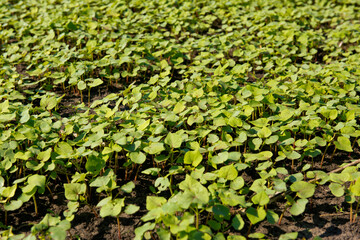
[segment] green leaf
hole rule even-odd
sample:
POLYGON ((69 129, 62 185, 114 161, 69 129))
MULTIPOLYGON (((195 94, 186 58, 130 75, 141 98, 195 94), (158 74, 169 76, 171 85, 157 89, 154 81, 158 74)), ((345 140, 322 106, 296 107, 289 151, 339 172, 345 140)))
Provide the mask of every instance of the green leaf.
POLYGON ((68 184, 64 184, 65 194, 66 199, 70 200, 71 201, 77 201, 79 198, 79 196, 85 194, 86 190, 86 184, 82 183, 70 183, 68 184))
POLYGON ((231 181, 230 186, 230 188, 234 190, 238 190, 240 189, 244 186, 245 182, 243 178, 242 177, 239 177, 235 178, 235 179, 231 181))
POLYGON ((75 24, 71 21, 65 26, 70 30, 77 30, 77 28, 75 24))
POLYGON ((308 36, 306 32, 302 33, 301 32, 299 39, 298 37, 298 42, 299 42, 303 45, 307 46, 308 44, 308 36))
MULTIPOLYGON (((0 193, 1 193, 1 189, 3 188, 5 181, 5 180, 1 175, 0 177, 0 193)), ((14 184, 15 184, 15 183, 14 182, 14 184)), ((0 194, 0 195, 1 195, 1 194, 0 194)))
POLYGON ((131 215, 137 212, 140 208, 139 206, 132 204, 128 204, 130 205, 127 205, 124 211, 126 214, 131 215))
POLYGON ((229 160, 238 162, 239 161, 241 157, 241 153, 239 152, 228 152, 228 158, 229 160))
POLYGON ((0 123, 3 122, 8 122, 14 120, 16 117, 16 113, 11 113, 13 114, 0 114, 0 123))
POLYGON ((200 89, 197 89, 193 91, 192 92, 192 97, 197 98, 199 98, 203 96, 204 92, 202 88, 198 88, 200 89))
POLYGON ((239 118, 234 117, 230 117, 228 120, 228 124, 232 127, 241 127, 243 124, 241 119, 239 118))
POLYGON ((20 200, 11 200, 11 201, 3 205, 4 209, 7 211, 14 211, 18 209, 22 206, 23 202, 20 200))
POLYGON ((60 227, 54 226, 55 227, 50 227, 49 230, 50 235, 51 239, 58 240, 64 240, 66 239, 67 233, 66 229, 64 229, 60 227))
POLYGON ((261 130, 257 133, 258 137, 263 138, 269 138, 267 137, 271 136, 272 132, 269 128, 264 126, 261 130))
POLYGON ((354 194, 356 196, 360 196, 360 176, 356 181, 354 185, 353 183, 352 187, 351 185, 349 189, 353 195, 354 194))
POLYGON ((293 109, 285 108, 287 109, 282 110, 280 114, 280 116, 279 116, 281 121, 286 121, 291 118, 294 114, 295 113, 293 109))
POLYGON ((345 182, 351 181, 351 177, 350 173, 344 172, 340 173, 330 173, 330 180, 337 183, 342 184, 347 183, 345 182))
POLYGON ((109 189, 109 184, 112 180, 110 176, 98 176, 100 177, 96 177, 95 180, 90 183, 90 187, 98 187, 96 191, 98 192, 105 191, 103 190, 108 191, 109 189))
POLYGON ((180 113, 185 110, 186 106, 184 105, 187 103, 180 101, 182 102, 177 102, 175 106, 174 107, 173 112, 176 114, 180 113))
POLYGON ((51 130, 51 126, 49 125, 50 124, 44 121, 41 121, 40 126, 41 131, 44 133, 49 133, 51 130))
POLYGON ((146 120, 142 120, 141 124, 138 125, 138 129, 139 131, 143 131, 148 127, 150 123, 150 119, 146 120))
POLYGON ((262 233, 257 233, 259 232, 255 233, 252 233, 248 235, 249 238, 262 239, 266 236, 262 233))
POLYGON ((186 175, 185 180, 183 181, 179 184, 179 188, 184 191, 184 202, 186 205, 190 203, 207 204, 209 200, 210 195, 206 187, 205 187, 199 182, 189 175, 186 175), (185 202, 185 200, 189 200, 191 202, 185 202))
POLYGON ((167 202, 166 198, 162 197, 152 196, 147 196, 146 199, 146 209, 150 211, 151 210, 161 207, 163 204, 167 202))
POLYGON ((305 211, 306 205, 308 202, 308 200, 306 199, 299 199, 291 206, 290 213, 295 216, 302 214, 305 211))
POLYGON ((264 190, 265 188, 265 184, 268 182, 264 179, 257 179, 255 180, 254 181, 252 185, 251 184, 250 190, 254 191, 254 192, 258 193, 264 190))
POLYGON ((10 103, 9 105, 9 100, 6 100, 1 103, 0 104, 0 113, 7 113, 11 112, 9 110, 10 103))
POLYGON ((148 153, 153 155, 156 154, 161 153, 164 149, 165 151, 164 145, 163 143, 155 142, 156 143, 151 143, 149 146, 144 148, 144 151, 148 153))
POLYGON ((239 231, 244 227, 245 223, 240 214, 237 214, 233 217, 231 225, 235 230, 239 231))
POLYGON ((258 150, 263 142, 261 138, 254 138, 253 140, 252 138, 252 142, 254 146, 254 147, 250 145, 252 148, 252 149, 256 151, 257 150, 258 150))
POLYGON ((184 163, 187 164, 191 164, 195 167, 199 165, 201 162, 203 158, 201 152, 200 154, 199 150, 195 150, 197 151, 189 151, 185 153, 184 159, 184 163))
POLYGON ((59 154, 61 158, 68 158, 73 154, 73 150, 69 143, 65 142, 59 142, 55 148, 55 152, 59 154))
POLYGON ((240 143, 244 143, 247 139, 247 133, 243 131, 239 133, 239 135, 235 140, 240 143))
POLYGON ((285 192, 287 190, 286 185, 286 184, 283 180, 279 179, 274 179, 273 181, 274 185, 273 189, 278 192, 285 192))
POLYGON ((322 240, 322 238, 318 236, 316 236, 312 239, 315 240, 322 240))
POLYGON ((102 84, 103 82, 101 79, 97 78, 96 79, 92 79, 92 81, 91 82, 87 84, 90 88, 96 87, 102 84))
POLYGON ((150 168, 143 170, 142 173, 149 175, 157 176, 160 172, 162 170, 159 168, 150 168))
POLYGON ((99 202, 98 201, 97 207, 101 207, 106 205, 107 204, 111 201, 112 201, 112 197, 110 196, 108 197, 107 197, 103 199, 99 202))
POLYGON ((86 44, 86 48, 87 48, 89 52, 91 52, 96 48, 97 42, 96 40, 89 40, 86 44))
POLYGON ((85 169, 89 172, 95 174, 99 173, 101 169, 105 167, 106 165, 105 161, 100 157, 95 155, 96 154, 90 154, 87 159, 87 161, 85 165, 85 169))
POLYGON ((266 215, 267 221, 271 224, 276 224, 278 222, 279 218, 278 213, 277 215, 274 211, 270 210, 268 210, 266 211, 266 215))
POLYGON ((270 198, 268 196, 265 192, 266 191, 261 191, 256 194, 256 195, 252 197, 252 201, 255 205, 256 204, 263 206, 269 203, 270 198))
POLYGON ((218 221, 214 220, 209 220, 207 223, 212 229, 216 231, 220 230, 221 226, 221 225, 218 221))
POLYGON ((252 207, 251 207, 246 210, 246 215, 250 221, 253 225, 265 219, 266 215, 266 212, 263 207, 258 207, 260 208, 256 209, 252 207))
POLYGON ((47 109, 45 110, 50 110, 54 108, 58 103, 58 99, 54 96, 49 96, 41 98, 40 103, 40 105, 41 107, 47 109))
POLYGON ((228 219, 230 216, 230 212, 229 208, 223 205, 218 205, 220 204, 213 206, 212 211, 215 215, 221 218, 228 219))
POLYGON ((223 233, 219 232, 213 237, 213 240, 226 240, 223 233))
POLYGON ((219 169, 218 175, 220 178, 224 178, 228 180, 234 180, 238 176, 238 172, 235 167, 234 167, 232 163, 231 165, 224 166, 219 169))
POLYGON ((260 128, 264 127, 268 125, 269 119, 265 118, 259 118, 253 121, 250 121, 250 123, 251 123, 255 126, 260 128))
POLYGON ((160 240, 171 240, 171 232, 168 230, 162 228, 158 228, 156 231, 157 234, 160 240))
POLYGON ((270 151, 263 151, 257 154, 257 160, 266 160, 270 159, 273 155, 274 154, 270 151))
POLYGON ((334 143, 337 148, 337 149, 342 150, 348 152, 353 152, 353 151, 350 140, 347 137, 341 136, 340 135, 334 143))
POLYGON ((12 198, 15 194, 17 188, 17 184, 15 184, 13 185, 8 187, 4 187, 0 188, 0 195, 3 197, 8 198, 12 198))
POLYGON ((326 118, 330 119, 331 120, 335 120, 337 117, 338 113, 336 109, 321 109, 321 111, 320 111, 322 115, 326 118))
POLYGON ((315 184, 310 183, 303 181, 295 181, 290 187, 291 191, 296 192, 299 197, 304 199, 312 197, 315 191, 315 184))
POLYGON ((295 151, 290 151, 292 152, 284 152, 286 157, 291 160, 299 159, 301 157, 301 153, 300 155, 299 153, 295 151))
POLYGON ((166 144, 170 146, 172 148, 179 148, 181 145, 183 140, 181 135, 177 133, 172 133, 170 131, 164 141, 165 143, 166 144))
POLYGON ((14 158, 17 159, 28 160, 30 160, 28 159, 32 157, 32 153, 29 151, 24 152, 26 153, 19 151, 15 154, 14 158))
POLYGON ((26 123, 30 118, 29 109, 24 109, 26 110, 22 111, 20 121, 20 123, 26 123))
POLYGON ((77 84, 77 88, 81 91, 85 90, 87 86, 85 82, 81 80, 81 82, 80 80, 77 84))
POLYGON ((152 223, 148 222, 143 225, 135 229, 135 236, 134 240, 141 240, 143 239, 143 235, 148 231, 153 230, 155 227, 155 223, 152 223))
POLYGON ((169 180, 167 177, 158 177, 155 181, 154 186, 158 188, 159 191, 163 191, 167 190, 170 185, 170 181, 169 180))
POLYGON ((246 72, 247 68, 247 64, 239 64, 235 65, 231 71, 236 74, 242 74, 246 72))
POLYGON ((117 217, 121 212, 122 208, 125 204, 124 203, 125 198, 118 199, 120 198, 118 198, 109 201, 101 207, 100 212, 100 216, 104 218, 104 217, 108 216, 117 217))
POLYGON ((137 164, 143 164, 145 162, 146 158, 145 154, 141 152, 132 152, 129 154, 130 156, 131 161, 137 164))
POLYGON ((121 190, 127 193, 131 193, 135 187, 135 186, 134 182, 131 181, 127 183, 122 186, 121 185, 121 190))
POLYGON ((41 161, 45 161, 44 162, 50 159, 52 150, 53 149, 49 148, 45 151, 41 152, 37 155, 37 159, 41 161))
POLYGON ((227 240, 245 240, 247 239, 243 236, 239 235, 229 235, 227 238, 227 240))
POLYGON ((32 189, 36 187, 38 188, 38 192, 42 194, 43 192, 44 194, 45 188, 46 176, 36 174, 31 176, 28 179, 28 186, 24 187, 22 190, 26 193, 32 191, 32 189), (29 186, 31 190, 29 191, 25 190, 26 187, 27 187, 29 186))
POLYGON ((339 197, 343 196, 345 192, 344 189, 344 187, 338 183, 330 183, 329 188, 334 196, 339 197))
POLYGON ((293 240, 297 239, 298 235, 298 232, 291 232, 293 233, 288 233, 280 235, 279 240, 293 240))

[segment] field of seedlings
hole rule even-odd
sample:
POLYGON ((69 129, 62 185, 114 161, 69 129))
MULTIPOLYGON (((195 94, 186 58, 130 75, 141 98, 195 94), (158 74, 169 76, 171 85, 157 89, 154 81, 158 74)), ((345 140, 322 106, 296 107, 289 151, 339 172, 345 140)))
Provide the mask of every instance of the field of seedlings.
POLYGON ((337 239, 360 240, 360 56, 360 4, 358 0, 79 0, 0 0, 0 236, 1 240, 72 239, 235 240, 258 239, 337 239))

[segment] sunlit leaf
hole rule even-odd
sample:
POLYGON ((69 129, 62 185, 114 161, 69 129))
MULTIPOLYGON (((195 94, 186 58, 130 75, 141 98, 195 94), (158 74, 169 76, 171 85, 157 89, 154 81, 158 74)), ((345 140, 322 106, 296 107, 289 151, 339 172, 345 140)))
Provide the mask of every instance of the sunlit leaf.
POLYGON ((184 163, 187 164, 191 164, 195 167, 199 165, 201 162, 203 158, 201 153, 197 150, 195 151, 189 151, 185 153, 184 159, 184 163))

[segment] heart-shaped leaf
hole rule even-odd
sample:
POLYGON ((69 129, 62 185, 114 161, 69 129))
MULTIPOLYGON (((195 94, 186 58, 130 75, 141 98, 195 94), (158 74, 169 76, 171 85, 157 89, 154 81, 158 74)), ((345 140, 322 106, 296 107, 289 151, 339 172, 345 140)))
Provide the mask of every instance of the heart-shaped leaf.
POLYGON ((261 191, 256 194, 256 195, 252 197, 252 201, 255 205, 256 204, 263 206, 269 203, 270 198, 269 197, 265 192, 266 191, 261 191))
POLYGON ((339 197, 343 196, 345 192, 344 189, 344 187, 338 183, 330 183, 329 188, 334 196, 339 197))
POLYGON ((97 156, 94 154, 90 154, 87 159, 87 161, 85 165, 86 170, 91 173, 97 174, 103 168, 104 168, 106 163, 105 162, 101 156, 97 156))
POLYGON ((129 154, 130 156, 131 161, 137 164, 143 164, 145 162, 146 158, 145 154, 141 152, 132 152, 129 154))
POLYGON ((340 136, 336 139, 338 140, 334 142, 335 146, 340 150, 342 150, 348 152, 353 152, 353 151, 350 140, 349 139, 349 138, 342 136, 340 136))
POLYGON ((195 167, 199 165, 201 162, 203 158, 201 153, 197 150, 195 151, 189 151, 185 153, 184 159, 184 163, 187 164, 191 164, 195 167))
POLYGON ((86 184, 82 183, 70 183, 68 184, 64 184, 65 194, 66 199, 70 200, 71 201, 76 201, 78 200, 80 195, 85 194, 86 190, 86 184))
POLYGON ((295 181, 290 187, 290 188, 293 192, 297 192, 297 194, 299 197, 304 199, 312 197, 315 191, 315 184, 310 183, 303 181, 295 181))
POLYGON ((257 209, 251 207, 246 210, 246 215, 252 224, 255 224, 265 219, 266 215, 266 212, 263 207, 260 207, 257 209))
POLYGON ((234 229, 238 231, 239 231, 244 227, 245 223, 240 214, 236 214, 233 218, 232 220, 232 224, 231 224, 234 229))
POLYGON ((233 180, 237 178, 238 174, 238 172, 235 167, 234 167, 232 163, 231 165, 224 166, 219 169, 218 175, 220 178, 224 178, 228 180, 233 180))
POLYGON ((165 143, 166 144, 170 146, 172 148, 179 148, 181 145, 183 140, 181 135, 177 133, 172 133, 170 131, 164 141, 165 143))
POLYGON ((308 200, 306 199, 299 199, 291 206, 290 213, 295 216, 302 214, 305 210, 306 205, 308 202, 308 200))
POLYGON ((147 147, 144 148, 144 151, 152 155, 160 153, 164 150, 165 150, 164 145, 164 144, 159 142, 156 142, 152 143, 147 147))

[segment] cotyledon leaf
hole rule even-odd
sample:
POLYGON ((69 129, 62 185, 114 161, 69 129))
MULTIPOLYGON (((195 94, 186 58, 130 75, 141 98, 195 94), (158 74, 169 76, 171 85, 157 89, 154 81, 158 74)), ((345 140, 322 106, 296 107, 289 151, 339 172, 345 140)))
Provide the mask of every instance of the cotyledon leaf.
POLYGON ((144 151, 148 153, 154 155, 152 154, 157 154, 163 151, 164 149, 165 151, 164 144, 159 142, 155 142, 153 143, 152 143, 148 146, 144 148, 144 151))
POLYGON ((170 146, 172 148, 179 148, 181 145, 183 140, 181 135, 177 133, 172 133, 170 131, 164 141, 165 143, 166 144, 170 146))
POLYGON ((135 163, 140 164, 144 163, 146 159, 146 155, 140 151, 138 152, 132 152, 129 154, 130 156, 131 161, 135 163))
POLYGON ((184 163, 187 164, 191 164, 195 167, 199 165, 201 162, 203 158, 202 155, 199 151, 200 150, 197 150, 193 151, 189 151, 185 153, 184 159, 184 163))
POLYGON ((338 140, 334 142, 335 146, 340 150, 342 150, 348 152, 353 152, 353 151, 350 140, 349 139, 349 138, 342 136, 340 136, 336 139, 338 140))
POLYGON ((308 200, 306 199, 298 199, 292 206, 290 209, 290 213, 295 216, 302 214, 305 210, 306 205, 308 202, 308 200))
POLYGON ((232 163, 231 165, 224 166, 219 169, 218 175, 220 178, 224 178, 228 180, 233 180, 237 178, 238 174, 238 172, 235 167, 234 167, 232 163))
POLYGON ((259 207, 258 209, 252 208, 254 207, 249 207, 246 211, 246 215, 252 224, 255 224, 265 219, 266 215, 266 212, 263 207, 259 207))
POLYGON ((315 184, 310 183, 303 181, 295 181, 290 187, 291 190, 295 192, 297 192, 297 194, 299 197, 304 199, 312 197, 315 191, 315 184))

